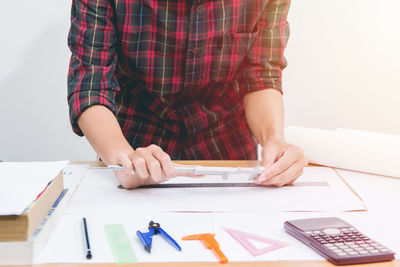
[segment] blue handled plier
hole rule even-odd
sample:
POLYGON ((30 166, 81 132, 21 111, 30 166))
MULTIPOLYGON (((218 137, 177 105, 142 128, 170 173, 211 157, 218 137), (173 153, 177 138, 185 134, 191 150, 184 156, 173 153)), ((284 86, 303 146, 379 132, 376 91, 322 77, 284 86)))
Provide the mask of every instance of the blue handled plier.
POLYGON ((161 228, 159 223, 156 223, 152 221, 150 221, 148 226, 149 232, 145 233, 143 233, 139 231, 137 231, 137 235, 145 250, 150 253, 151 251, 152 241, 152 237, 159 234, 165 240, 179 251, 181 251, 181 248, 177 242, 161 228))

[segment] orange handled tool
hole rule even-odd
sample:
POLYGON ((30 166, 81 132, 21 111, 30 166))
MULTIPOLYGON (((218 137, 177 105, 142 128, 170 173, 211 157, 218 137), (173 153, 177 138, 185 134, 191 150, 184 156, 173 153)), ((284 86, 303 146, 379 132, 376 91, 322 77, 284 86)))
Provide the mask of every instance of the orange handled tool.
POLYGON ((184 240, 197 240, 201 241, 206 248, 212 250, 219 260, 220 263, 226 263, 229 261, 228 260, 224 254, 220 249, 219 247, 219 243, 214 239, 215 234, 207 233, 203 233, 205 234, 201 234, 186 236, 181 239, 184 240))

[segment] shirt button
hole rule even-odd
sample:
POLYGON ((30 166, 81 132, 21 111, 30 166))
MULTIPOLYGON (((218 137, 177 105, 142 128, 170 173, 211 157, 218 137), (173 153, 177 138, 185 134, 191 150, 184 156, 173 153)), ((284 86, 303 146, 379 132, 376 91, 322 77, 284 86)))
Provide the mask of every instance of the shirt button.
POLYGON ((193 48, 192 52, 194 55, 198 54, 199 50, 199 46, 198 48, 197 46, 193 48))

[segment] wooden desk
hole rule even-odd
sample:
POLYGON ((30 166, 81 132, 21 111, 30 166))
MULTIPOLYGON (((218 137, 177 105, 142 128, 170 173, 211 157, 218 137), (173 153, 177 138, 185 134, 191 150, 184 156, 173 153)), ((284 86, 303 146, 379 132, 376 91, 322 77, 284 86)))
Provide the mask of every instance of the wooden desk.
MULTIPOLYGON (((194 267, 228 266, 241 267, 257 267, 261 266, 280 267, 329 267, 336 266, 326 261, 280 261, 276 262, 233 262, 222 265, 218 263, 141 263, 123 264, 123 266, 127 266, 138 267, 136 266, 153 267, 159 266, 164 267, 187 267, 185 266, 194 267)), ((215 166, 244 167, 251 167, 260 165, 260 161, 175 161, 175 163, 192 165, 215 166)), ((33 265, 37 267, 87 267, 117 267, 122 265, 120 264, 106 263, 108 264, 89 264, 91 265, 83 264, 47 264, 33 265)), ((400 260, 394 260, 396 261, 372 264, 354 265, 350 265, 356 267, 400 267, 400 260)), ((73 162, 70 164, 89 164, 93 166, 104 166, 103 162, 96 162, 73 162)))

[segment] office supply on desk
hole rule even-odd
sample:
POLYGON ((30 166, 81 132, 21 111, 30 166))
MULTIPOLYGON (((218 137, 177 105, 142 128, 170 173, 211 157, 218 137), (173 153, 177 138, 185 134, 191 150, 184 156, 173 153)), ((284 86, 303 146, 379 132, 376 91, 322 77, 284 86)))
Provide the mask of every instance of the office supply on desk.
POLYGON ((62 169, 69 162, 65 161, 59 162, 40 162, 24 163, 6 162, 0 163, 0 194, 1 198, 0 205, 0 241, 26 241, 32 235, 63 190, 63 182, 62 169))
MULTIPOLYGON (((245 183, 240 182, 208 183, 202 183, 196 182, 198 183, 166 183, 156 184, 142 185, 136 188, 205 188, 210 187, 208 188, 219 187, 271 187, 260 184, 257 184, 253 182, 249 182, 245 183)), ((329 186, 328 182, 295 182, 292 184, 286 186, 329 186)), ((130 189, 126 189, 119 185, 118 186, 119 189, 130 190, 134 190, 135 188, 130 189)))
POLYGON ((104 231, 106 235, 107 240, 111 249, 112 253, 115 263, 128 263, 137 262, 137 258, 124 227, 120 224, 114 224, 110 225, 104 225, 104 231))
POLYGON ((39 257, 40 252, 47 242, 63 215, 67 205, 66 206, 67 201, 65 196, 67 193, 68 189, 64 189, 53 204, 34 232, 27 241, 12 241, 0 242, 0 265, 27 265, 34 264, 35 260, 39 257))
MULTIPOLYGON (((233 175, 248 175, 250 181, 256 177, 264 171, 264 167, 260 166, 254 167, 215 167, 193 166, 187 166, 181 165, 183 166, 174 166, 174 171, 178 173, 191 173, 197 175, 217 175, 221 176, 226 179, 233 175)), ((99 169, 120 170, 124 170, 123 166, 117 165, 109 165, 105 167, 89 167, 92 169, 99 169)))
POLYGON ((286 221, 283 226, 287 232, 302 242, 310 247, 336 265, 342 265, 366 263, 385 261, 389 261, 394 259, 394 253, 387 248, 375 241, 367 237, 361 233, 353 226, 338 218, 332 217, 326 217, 322 218, 315 218, 286 221))
POLYGON ((229 261, 228 260, 224 253, 220 250, 219 243, 214 239, 215 234, 207 233, 202 233, 204 234, 199 234, 186 236, 182 237, 182 240, 198 240, 202 242, 206 249, 208 249, 212 251, 216 256, 219 260, 220 263, 226 263, 229 261))
POLYGON ((181 251, 181 247, 179 245, 167 232, 162 229, 159 223, 156 223, 152 221, 150 221, 148 227, 149 232, 143 233, 141 231, 137 231, 137 235, 145 250, 146 251, 150 253, 151 252, 152 244, 152 239, 154 235, 160 235, 162 238, 179 251, 181 251))
MULTIPOLYGON (((292 263, 282 266, 298 266, 296 261, 319 261, 324 267, 328 264, 323 262, 324 258, 284 231, 282 225, 287 220, 331 216, 343 218, 374 239, 379 241, 396 252, 400 253, 400 232, 386 229, 395 229, 400 223, 400 214, 383 212, 378 213, 362 212, 319 213, 311 212, 276 212, 254 213, 162 213, 150 211, 146 213, 140 212, 127 212, 116 207, 114 212, 92 212, 88 206, 85 215, 89 222, 91 243, 95 256, 90 263, 111 263, 115 262, 103 229, 104 225, 116 223, 124 225, 131 244, 139 263, 152 263, 181 262, 183 266, 187 266, 182 262, 197 262, 197 266, 205 262, 217 262, 212 252, 206 251, 200 242, 179 241, 180 237, 197 233, 215 233, 222 250, 230 262, 248 262, 249 266, 268 265, 268 262, 281 261, 292 263), (254 257, 238 243, 226 232, 220 227, 228 227, 281 241, 290 245, 263 255, 254 257), (162 240, 154 240, 151 254, 146 252, 136 236, 136 229, 144 230, 149 220, 156 218, 162 226, 181 246, 183 251, 178 251, 162 240), (265 264, 254 264, 250 262, 265 262, 265 264)), ((82 241, 79 233, 82 214, 66 214, 52 235, 38 260, 36 264, 55 263, 89 263, 82 255, 82 241)), ((259 248, 263 248, 264 244, 253 241, 254 245, 259 248)), ((319 266, 317 262, 313 262, 310 266, 319 266)), ((272 263, 272 265, 280 265, 280 263, 272 263)), ((308 266, 303 262, 302 266, 308 266)))
POLYGON ((60 174, 60 172, 68 163, 68 161, 59 161, 55 162, 0 162, 0 194, 3 200, 0 203, 0 216, 5 215, 21 215, 26 209, 55 177, 60 174))
POLYGON ((222 227, 225 231, 250 253, 251 255, 256 256, 262 255, 267 253, 284 247, 288 245, 286 243, 271 239, 261 236, 233 229, 222 227), (262 248, 258 248, 251 242, 252 240, 260 243, 264 243, 266 246, 262 248))
MULTIPOLYGON (((250 212, 285 211, 332 211, 365 210, 362 202, 341 179, 333 169, 321 167, 307 167, 301 177, 294 184, 304 182, 314 184, 310 186, 288 186, 279 188, 273 187, 204 187, 172 188, 166 189, 150 188, 130 190, 121 190, 116 187, 120 184, 111 170, 90 170, 77 189, 69 205, 69 212, 80 212, 84 215, 85 209, 81 203, 91 206, 94 210, 98 209, 104 211, 113 210, 116 205, 123 210, 148 211, 181 211, 250 212), (253 205, 261 202, 266 204, 262 205, 253 205)), ((229 183, 233 182, 248 183, 247 177, 238 176, 231 180, 226 181, 220 177, 211 175, 200 178, 177 177, 169 180, 163 184, 229 183)))
POLYGON ((82 231, 84 247, 85 255, 87 259, 92 259, 92 255, 89 238, 87 223, 87 221, 85 217, 83 217, 82 220, 82 231))
POLYGON ((286 127, 285 132, 286 140, 290 143, 300 146, 311 163, 344 169, 400 178, 400 159, 399 155, 400 147, 400 135, 395 135, 348 129, 339 129, 332 131, 328 130, 299 127, 286 127))

